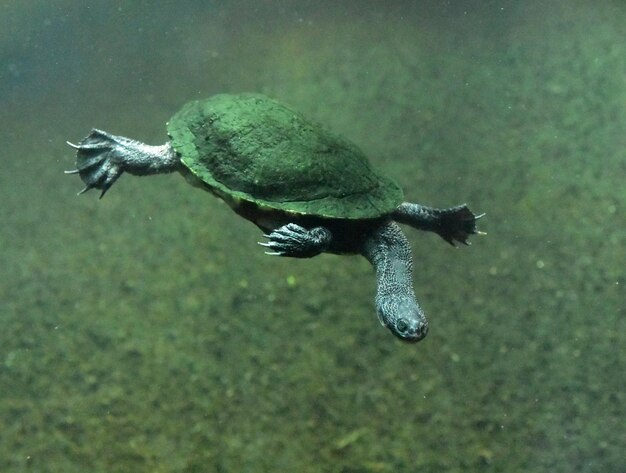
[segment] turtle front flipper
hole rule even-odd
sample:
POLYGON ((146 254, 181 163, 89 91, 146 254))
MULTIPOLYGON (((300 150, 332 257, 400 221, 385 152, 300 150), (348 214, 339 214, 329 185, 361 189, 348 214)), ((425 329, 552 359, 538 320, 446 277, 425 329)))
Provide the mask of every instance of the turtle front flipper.
POLYGON ((89 135, 81 140, 78 144, 67 142, 71 147, 76 148, 76 170, 66 171, 67 174, 78 174, 86 186, 78 193, 81 194, 93 188, 102 190, 100 199, 124 171, 137 175, 144 175, 171 172, 177 170, 179 166, 179 160, 169 143, 161 146, 152 146, 120 136, 113 135, 94 128, 89 135))
POLYGON ((67 174, 78 174, 86 186, 79 193, 79 195, 93 188, 102 190, 100 197, 102 197, 123 172, 120 159, 116 159, 115 150, 119 148, 119 144, 115 140, 114 136, 100 130, 93 129, 90 135, 81 140, 78 144, 74 144, 68 141, 69 145, 77 150, 76 159, 76 169, 71 171, 66 171, 67 174))
POLYGON ((278 256, 284 256, 302 258, 307 258, 315 256, 326 250, 329 246, 332 240, 332 235, 330 231, 323 227, 316 227, 309 230, 299 225, 293 223, 289 223, 273 231, 268 235, 264 235, 269 241, 265 243, 259 241, 259 245, 269 248, 272 251, 267 251, 266 254, 278 256))

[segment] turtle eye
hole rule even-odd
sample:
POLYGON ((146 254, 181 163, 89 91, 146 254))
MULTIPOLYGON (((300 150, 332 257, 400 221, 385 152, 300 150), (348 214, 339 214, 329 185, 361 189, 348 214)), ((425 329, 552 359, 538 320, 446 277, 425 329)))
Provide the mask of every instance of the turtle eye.
POLYGON ((409 326, 408 322, 404 319, 401 318, 397 320, 396 325, 396 329, 400 332, 406 332, 409 327, 409 326))

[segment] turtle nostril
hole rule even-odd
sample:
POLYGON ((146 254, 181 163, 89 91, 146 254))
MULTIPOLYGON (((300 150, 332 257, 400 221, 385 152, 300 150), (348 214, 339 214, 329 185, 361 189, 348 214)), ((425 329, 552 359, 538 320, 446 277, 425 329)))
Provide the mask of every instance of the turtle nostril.
POLYGON ((424 338, 427 335, 428 331, 428 325, 427 323, 424 323, 420 324, 416 331, 416 336, 420 339, 424 338))

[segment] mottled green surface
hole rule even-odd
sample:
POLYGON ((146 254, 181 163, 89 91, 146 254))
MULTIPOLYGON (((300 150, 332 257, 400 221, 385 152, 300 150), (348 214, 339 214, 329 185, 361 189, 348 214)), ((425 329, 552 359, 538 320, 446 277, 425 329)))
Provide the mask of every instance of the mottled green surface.
POLYGON ((374 170, 361 150, 352 143, 331 133, 280 103, 260 94, 219 94, 206 100, 190 102, 172 117, 167 126, 175 150, 180 154, 182 162, 201 180, 220 193, 272 208, 310 215, 350 219, 375 218, 392 211, 402 202, 402 191, 393 181, 374 170))
POLYGON ((610 473, 624 471, 626 339, 625 310, 626 230, 624 220, 626 157, 626 6, 620 1, 351 2, 245 1, 202 2, 90 1, 6 1, 0 8, 0 221, 0 472, 80 473, 229 472, 435 473, 480 472, 610 473), (416 345, 401 344, 375 321, 373 271, 363 258, 326 255, 303 261, 264 256, 258 229, 176 175, 140 178, 124 175, 100 201, 94 191, 78 198, 79 178, 61 173, 73 166, 74 154, 64 140, 77 141, 93 126, 156 144, 164 142, 164 124, 183 103, 221 93, 255 91, 275 97, 359 145, 375 165, 400 183, 407 199, 441 207, 467 201, 472 209, 488 213, 480 225, 489 235, 473 238, 471 248, 453 249, 438 237, 406 229, 414 251, 416 293, 431 322, 428 338, 416 345))

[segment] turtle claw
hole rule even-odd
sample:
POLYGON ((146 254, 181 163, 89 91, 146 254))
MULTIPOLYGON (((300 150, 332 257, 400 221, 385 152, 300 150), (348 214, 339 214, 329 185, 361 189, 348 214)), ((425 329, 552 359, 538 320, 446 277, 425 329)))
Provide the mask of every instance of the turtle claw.
MULTIPOLYGON (((483 236, 487 235, 487 232, 481 231, 477 229, 475 229, 475 234, 483 236)), ((483 213, 475 217, 475 219, 476 221, 482 218, 487 214, 485 213, 483 213)))
MULTIPOLYGON (((82 190, 77 193, 77 196, 81 195, 85 193, 89 190, 95 187, 98 187, 95 185, 91 185, 87 184, 82 190)), ((64 171, 64 174, 71 175, 75 174, 79 174, 85 170, 73 169, 75 170, 68 170, 64 171)), ((102 197, 106 191, 110 186, 110 185, 105 189, 104 188, 101 194, 100 197, 101 199, 102 197)))
MULTIPOLYGON (((266 251, 264 252, 266 255, 275 256, 283 256, 283 253, 279 251, 266 251)), ((257 242, 258 245, 268 248, 272 249, 272 244, 267 242, 257 242)), ((269 235, 262 235, 267 238, 269 238, 269 235)))

